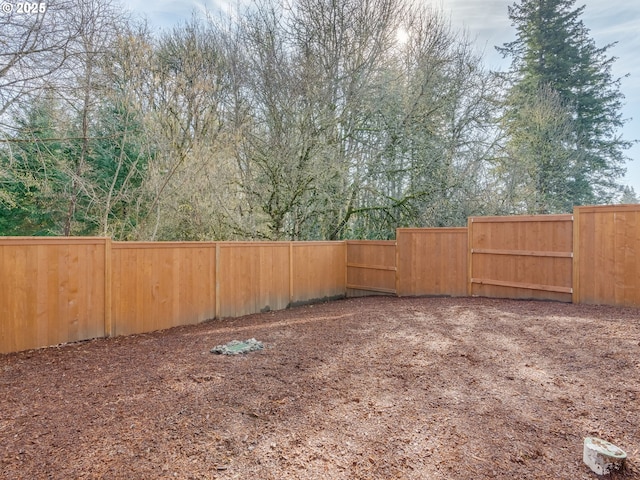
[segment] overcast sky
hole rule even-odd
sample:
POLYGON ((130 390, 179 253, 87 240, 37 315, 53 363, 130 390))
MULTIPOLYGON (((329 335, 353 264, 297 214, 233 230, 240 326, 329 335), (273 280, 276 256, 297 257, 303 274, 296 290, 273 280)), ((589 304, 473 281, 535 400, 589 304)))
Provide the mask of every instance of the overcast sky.
MULTIPOLYGON (((599 47, 615 42, 619 43, 608 51, 619 59, 614 63, 614 74, 619 77, 629 74, 622 82, 622 91, 627 99, 623 112, 626 118, 634 118, 628 122, 623 133, 628 140, 640 139, 640 2, 636 0, 578 0, 575 6, 586 5, 582 19, 599 47)), ((475 39, 478 49, 483 52, 487 66, 493 70, 508 67, 493 47, 515 39, 515 30, 511 25, 507 15, 507 6, 513 4, 514 0, 425 0, 441 7, 450 16, 453 27, 465 29, 471 38, 475 39)), ((231 11, 235 5, 250 3, 246 0, 122 0, 125 5, 133 11, 146 17, 152 26, 167 28, 179 21, 189 19, 193 11, 231 11)), ((640 196, 640 145, 636 145, 627 154, 635 160, 627 165, 626 184, 633 186, 640 196)))

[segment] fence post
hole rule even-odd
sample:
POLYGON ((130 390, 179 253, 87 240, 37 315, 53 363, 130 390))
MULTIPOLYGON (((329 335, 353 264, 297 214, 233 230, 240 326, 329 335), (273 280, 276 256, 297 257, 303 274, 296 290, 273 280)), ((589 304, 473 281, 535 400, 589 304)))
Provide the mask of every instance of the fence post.
POLYGON ((293 257, 294 259, 293 250, 293 241, 290 241, 289 244, 289 298, 288 305, 291 306, 294 300, 294 266, 293 261, 294 263, 293 257))
POLYGON ((395 296, 400 298, 400 273, 399 250, 399 245, 401 245, 400 238, 402 234, 400 229, 396 228, 396 232, 395 239, 396 237, 395 250, 395 263, 396 267, 395 278, 395 296))
POLYGON ((347 298, 349 289, 347 288, 348 282, 348 244, 347 240, 341 240, 344 245, 344 276, 345 294, 345 298, 347 298))
POLYGON ((221 253, 220 242, 215 242, 215 272, 214 276, 215 300, 215 318, 220 319, 221 310, 220 293, 220 257, 221 253))
POLYGON ((473 278, 472 264, 473 242, 472 244, 473 234, 473 217, 468 217, 467 233, 468 237, 467 254, 467 296, 471 297, 473 292, 472 278, 473 278))
POLYGON ((573 254, 572 267, 572 303, 576 304, 580 302, 579 266, 580 246, 580 207, 574 206, 573 212, 572 227, 573 241, 572 250, 573 254))
POLYGON ((112 242, 111 238, 105 238, 104 249, 104 269, 105 273, 104 280, 104 337, 110 337, 115 335, 115 327, 112 320, 112 242))

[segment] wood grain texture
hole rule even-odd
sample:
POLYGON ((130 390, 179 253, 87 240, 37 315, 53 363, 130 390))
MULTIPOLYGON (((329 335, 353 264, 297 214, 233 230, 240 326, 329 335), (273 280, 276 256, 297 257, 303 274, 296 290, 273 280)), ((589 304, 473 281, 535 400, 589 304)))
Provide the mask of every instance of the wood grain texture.
POLYGON ((576 248, 578 255, 574 258, 576 299, 579 303, 601 304, 640 307, 640 205, 622 205, 614 206, 576 207, 576 248))
POLYGON ((215 244, 211 242, 112 242, 112 287, 111 312, 114 335, 123 335, 146 332, 179 326, 198 323, 215 317, 216 300, 215 295, 215 244))
POLYGON ((0 277, 1 281, 0 296, 0 354, 104 336, 105 294, 105 240, 100 238, 25 238, 13 237, 0 239, 0 277))
POLYGON ((345 269, 346 247, 345 242, 291 242, 292 248, 291 252, 292 258, 292 294, 291 303, 296 304, 321 299, 340 297, 346 295, 346 282, 345 269))
POLYGON ((467 228, 427 228, 423 229, 397 229, 398 259, 398 295, 403 296, 433 295, 464 296, 467 291, 467 228))
POLYGON ((640 205, 577 207, 572 215, 504 217, 470 217, 467 228, 398 228, 396 241, 277 242, 114 242, 106 238, 83 237, 4 237, 0 239, 0 354, 104 336, 147 332, 224 317, 234 317, 322 299, 378 294, 417 295, 473 295, 508 298, 528 298, 640 307, 640 205))
POLYGON ((573 268, 573 223, 571 215, 541 215, 539 216, 493 217, 473 217, 469 219, 470 259, 470 294, 489 297, 552 300, 571 302, 572 298, 573 268))
POLYGON ((396 241, 358 241, 347 240, 346 244, 347 252, 346 268, 347 274, 347 287, 349 296, 359 296, 366 292, 390 294, 396 294, 396 241))

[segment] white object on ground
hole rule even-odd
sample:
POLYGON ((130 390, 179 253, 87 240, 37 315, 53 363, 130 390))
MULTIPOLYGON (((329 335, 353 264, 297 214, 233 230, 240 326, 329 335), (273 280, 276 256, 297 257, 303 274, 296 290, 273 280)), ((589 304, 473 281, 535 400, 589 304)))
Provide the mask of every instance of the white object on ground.
POLYGON ((594 437, 586 437, 584 441, 583 459, 584 463, 590 467, 592 471, 599 475, 604 475, 623 468, 627 454, 621 449, 607 441, 594 437))

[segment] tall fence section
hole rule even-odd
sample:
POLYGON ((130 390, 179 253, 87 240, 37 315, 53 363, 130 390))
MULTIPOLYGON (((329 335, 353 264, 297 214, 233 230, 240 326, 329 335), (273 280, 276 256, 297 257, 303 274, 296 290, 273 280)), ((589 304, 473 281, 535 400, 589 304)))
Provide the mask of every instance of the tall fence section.
POLYGON ((640 307, 640 205, 580 207, 574 210, 574 219, 573 242, 574 247, 573 278, 573 303, 603 304, 640 307))
POLYGON ((12 237, 0 238, 0 354, 98 337, 141 333, 220 318, 280 309, 310 301, 360 295, 383 294, 403 296, 438 295, 544 299, 578 303, 595 303, 640 307, 640 205, 577 207, 572 215, 557 215, 469 218, 467 228, 398 228, 395 241, 295 242, 113 242, 109 239, 84 237, 56 238, 12 237))
POLYGON ((473 217, 468 220, 469 252, 469 295, 509 298, 531 298, 572 302, 573 228, 573 215, 546 215, 542 216, 501 217, 473 217))

